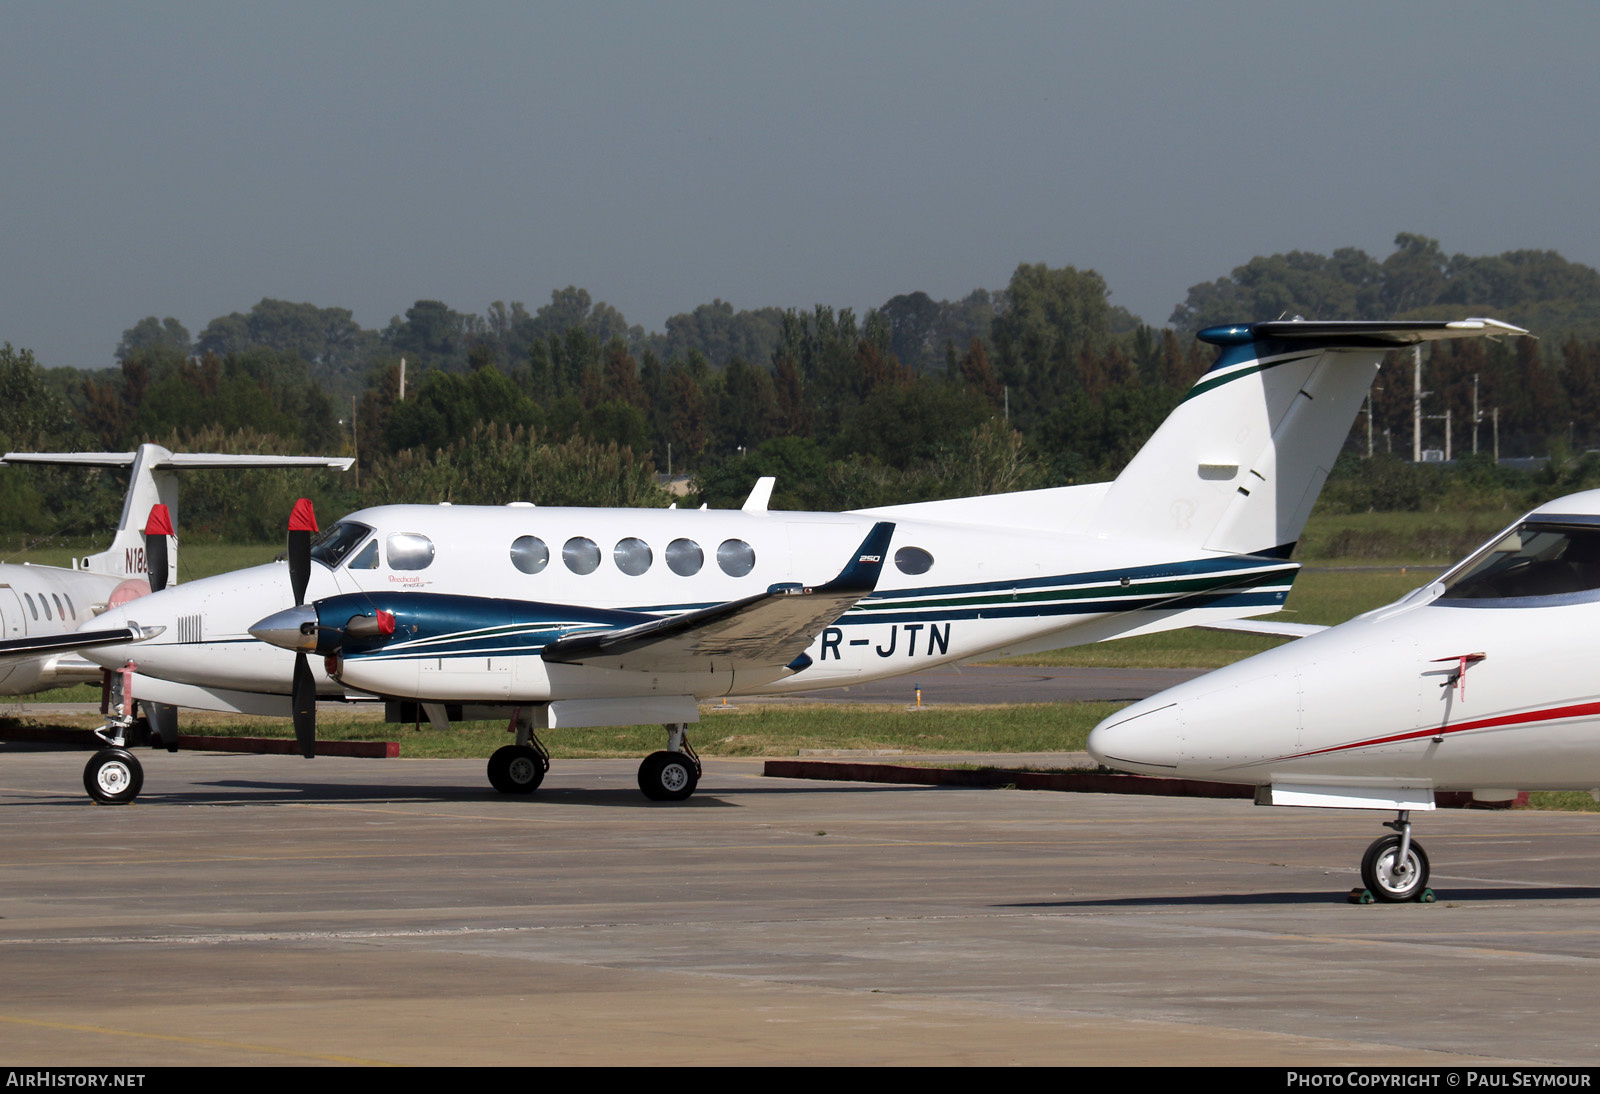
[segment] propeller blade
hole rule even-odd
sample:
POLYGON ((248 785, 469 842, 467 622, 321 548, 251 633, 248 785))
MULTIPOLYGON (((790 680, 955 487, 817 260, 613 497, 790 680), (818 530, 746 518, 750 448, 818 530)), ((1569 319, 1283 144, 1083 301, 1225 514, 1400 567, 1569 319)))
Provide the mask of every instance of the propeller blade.
POLYGON ((315 753, 316 713, 316 683, 305 652, 296 652, 294 667, 292 703, 295 735, 303 756, 311 759, 315 753))
MULTIPOLYGON (((303 605, 310 574, 310 546, 312 535, 318 530, 312 504, 309 499, 301 498, 295 503, 289 520, 287 554, 294 602, 297 607, 303 605)), ((292 706, 295 735, 302 753, 307 759, 315 755, 316 684, 306 653, 300 649, 295 655, 292 689, 292 706)))
POLYGON ((311 501, 302 497, 295 503, 289 522, 287 556, 295 605, 303 604, 310 573, 310 543, 312 535, 318 530, 311 501))
POLYGON ((168 507, 163 504, 156 504, 151 509, 144 533, 148 578, 151 592, 159 592, 168 585, 170 576, 168 537, 174 535, 168 507))

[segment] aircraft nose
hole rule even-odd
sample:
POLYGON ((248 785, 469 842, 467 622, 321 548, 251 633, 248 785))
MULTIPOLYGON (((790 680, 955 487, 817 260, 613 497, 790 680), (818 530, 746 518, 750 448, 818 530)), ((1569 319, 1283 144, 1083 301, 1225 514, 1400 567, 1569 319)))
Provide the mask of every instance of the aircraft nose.
POLYGON ((1173 774, 1178 767, 1181 744, 1182 722, 1180 707, 1176 702, 1169 701, 1159 705, 1136 704, 1105 719, 1092 730, 1087 740, 1087 749, 1097 762, 1108 767, 1148 774, 1173 774))
POLYGON ((258 640, 289 650, 311 652, 315 650, 318 641, 316 609, 309 605, 298 605, 267 616, 248 628, 249 633, 258 640))

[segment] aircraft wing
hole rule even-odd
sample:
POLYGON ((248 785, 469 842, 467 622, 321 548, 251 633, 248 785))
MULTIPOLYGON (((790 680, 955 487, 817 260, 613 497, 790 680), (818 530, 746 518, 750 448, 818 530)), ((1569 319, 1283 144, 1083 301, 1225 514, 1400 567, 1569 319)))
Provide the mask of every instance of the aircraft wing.
POLYGON ((32 659, 54 653, 67 652, 102 646, 141 642, 161 634, 166 628, 157 626, 146 627, 130 622, 126 627, 79 631, 0 641, 0 664, 32 659))
POLYGON ((1195 629, 1229 632, 1238 632, 1271 637, 1302 638, 1329 628, 1324 625, 1299 624, 1251 619, 1241 619, 1215 622, 1201 625, 1195 629))
POLYGON ((787 668, 797 672, 811 664, 804 652, 826 626, 875 589, 895 524, 889 521, 875 524, 848 564, 830 583, 815 587, 791 584, 771 586, 766 592, 676 616, 612 630, 567 636, 544 646, 542 657, 548 662, 646 672, 717 671, 746 668, 787 668))

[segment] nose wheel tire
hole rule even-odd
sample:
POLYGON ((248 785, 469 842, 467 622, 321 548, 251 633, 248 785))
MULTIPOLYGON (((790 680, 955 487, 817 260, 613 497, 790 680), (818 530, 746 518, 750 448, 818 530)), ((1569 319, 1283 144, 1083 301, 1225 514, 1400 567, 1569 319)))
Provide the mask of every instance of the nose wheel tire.
POLYGON ((638 769, 638 785, 645 796, 654 801, 677 801, 689 798, 696 789, 700 772, 698 763, 687 753, 671 751, 658 751, 647 756, 638 769))
POLYGON ((1394 903, 1418 900, 1426 892, 1430 866, 1427 854, 1419 843, 1411 841, 1404 863, 1399 861, 1400 835, 1387 835, 1373 842, 1364 854, 1361 866, 1361 876, 1363 883, 1377 901, 1394 903))
POLYGON ((509 745, 496 750, 488 760, 488 777, 491 784, 497 791, 510 794, 517 793, 524 794, 533 792, 541 783, 548 769, 548 759, 536 750, 527 746, 509 745))
POLYGON ((133 802, 142 787, 143 773, 139 761, 125 748, 107 748, 95 753, 84 769, 83 781, 86 791, 92 799, 101 804, 127 804, 133 802))

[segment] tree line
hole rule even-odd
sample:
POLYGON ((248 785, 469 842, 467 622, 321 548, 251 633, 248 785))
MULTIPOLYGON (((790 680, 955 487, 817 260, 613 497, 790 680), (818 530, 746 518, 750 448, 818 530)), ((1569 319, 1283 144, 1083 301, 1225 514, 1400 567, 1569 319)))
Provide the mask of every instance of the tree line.
MULTIPOLYGON (((9 446, 121 450, 148 439, 175 447, 356 453, 361 471, 318 484, 336 508, 396 499, 585 504, 665 504, 655 472, 693 473, 691 503, 737 504, 758 474, 778 475, 777 507, 836 509, 1089 480, 1116 473, 1208 366, 1214 351, 1189 336, 1201 325, 1298 313, 1310 318, 1456 317, 1474 311, 1537 327, 1536 315, 1555 317, 1540 342, 1438 344, 1427 350, 1428 415, 1451 414, 1457 452, 1470 448, 1473 389, 1483 422, 1497 409, 1502 454, 1543 454, 1554 440, 1579 449, 1600 445, 1600 275, 1547 251, 1446 257, 1435 241, 1404 233, 1381 263, 1355 250, 1256 257, 1227 277, 1193 287, 1166 327, 1152 327, 1110 302, 1110 288, 1096 271, 1020 264, 1005 287, 938 302, 923 293, 902 294, 860 316, 848 308, 738 310, 720 300, 667 320, 665 332, 647 333, 579 287, 556 290, 541 308, 495 302, 480 317, 422 300, 378 331, 360 329, 348 310, 270 300, 210 322, 195 338, 175 319, 144 318, 124 332, 111 370, 42 369, 25 349, 0 354, 0 438, 9 446)), ((114 510, 121 486, 65 486, 71 473, 0 472, 0 529, 43 529, 65 512, 114 510)), ((187 486, 184 522, 200 532, 248 539, 274 532, 277 515, 236 488, 187 486)), ((1381 373, 1370 408, 1375 450, 1410 452, 1410 362, 1395 362, 1381 373)), ((1430 417, 1427 448, 1443 447, 1443 426, 1430 417)), ((1365 452, 1366 418, 1352 432, 1350 448, 1365 452)), ((1493 443, 1480 422, 1480 448, 1493 443)))

